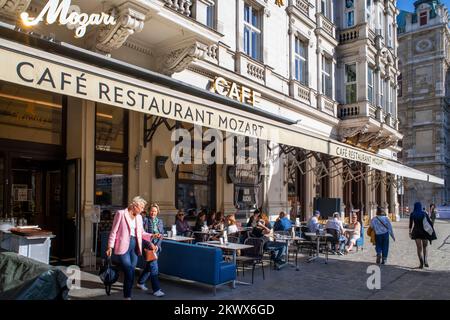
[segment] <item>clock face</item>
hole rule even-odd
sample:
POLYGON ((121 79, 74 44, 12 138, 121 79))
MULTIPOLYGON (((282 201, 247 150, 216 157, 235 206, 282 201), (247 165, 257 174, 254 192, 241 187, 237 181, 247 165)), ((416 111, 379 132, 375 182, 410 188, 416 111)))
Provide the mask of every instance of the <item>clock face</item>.
POLYGON ((419 52, 424 52, 428 51, 432 49, 433 45, 430 39, 424 39, 417 41, 416 46, 416 51, 419 52))
POLYGON ((346 7, 348 8, 352 8, 354 4, 354 0, 346 0, 346 7))

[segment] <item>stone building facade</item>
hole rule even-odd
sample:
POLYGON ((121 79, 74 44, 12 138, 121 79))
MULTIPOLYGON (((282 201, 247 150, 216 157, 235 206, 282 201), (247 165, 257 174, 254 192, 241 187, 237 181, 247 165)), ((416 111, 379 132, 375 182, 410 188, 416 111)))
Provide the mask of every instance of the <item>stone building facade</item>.
POLYGON ((450 36, 448 24, 448 8, 438 0, 416 1, 414 5, 414 12, 401 12, 398 18, 399 52, 401 76, 399 78, 399 108, 400 130, 404 135, 401 159, 407 165, 432 174, 437 175, 445 179, 445 185, 431 185, 416 181, 408 181, 405 185, 405 205, 412 206, 415 201, 420 201, 424 204, 434 203, 438 205, 448 204, 450 195, 450 157, 449 96, 450 36))

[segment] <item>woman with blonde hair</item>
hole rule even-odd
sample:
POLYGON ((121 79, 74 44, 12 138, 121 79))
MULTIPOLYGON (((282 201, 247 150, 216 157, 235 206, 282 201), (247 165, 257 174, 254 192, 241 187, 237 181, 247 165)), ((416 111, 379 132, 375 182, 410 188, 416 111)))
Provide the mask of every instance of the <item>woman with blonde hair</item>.
POLYGON ((233 214, 226 216, 227 233, 230 234, 236 233, 239 231, 237 226, 236 224, 236 220, 234 214, 233 214))
POLYGON ((114 254, 118 256, 124 273, 124 279, 123 292, 125 300, 131 300, 131 296, 134 279, 135 269, 137 264, 138 258, 143 253, 142 240, 144 239, 148 241, 152 241, 153 234, 145 232, 141 212, 143 212, 147 203, 142 197, 136 196, 131 202, 127 208, 116 212, 108 241, 108 247, 105 254, 110 258, 114 249, 114 254))

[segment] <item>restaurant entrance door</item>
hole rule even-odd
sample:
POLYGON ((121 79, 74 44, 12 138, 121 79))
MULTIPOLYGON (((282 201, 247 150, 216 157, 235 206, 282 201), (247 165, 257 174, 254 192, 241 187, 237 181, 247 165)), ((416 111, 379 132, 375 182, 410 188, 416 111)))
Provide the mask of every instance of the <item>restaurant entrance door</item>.
POLYGON ((70 161, 66 165, 64 161, 49 158, 45 159, 19 154, 10 154, 9 160, 10 168, 8 176, 10 181, 8 191, 10 215, 15 218, 17 224, 37 225, 43 229, 52 231, 55 236, 52 240, 50 252, 50 264, 69 265, 77 263, 78 238, 79 209, 77 189, 79 185, 77 166, 77 161, 70 161))

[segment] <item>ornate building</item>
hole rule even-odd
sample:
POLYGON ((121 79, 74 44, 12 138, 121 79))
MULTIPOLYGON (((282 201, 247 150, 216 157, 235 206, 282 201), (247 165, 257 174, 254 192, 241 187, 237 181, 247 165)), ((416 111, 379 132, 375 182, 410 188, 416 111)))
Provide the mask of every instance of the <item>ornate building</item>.
POLYGON ((450 52, 450 36, 448 22, 448 9, 438 0, 421 0, 414 3, 414 12, 401 12, 398 18, 399 48, 399 55, 401 66, 401 75, 399 79, 399 108, 400 130, 404 135, 401 157, 403 163, 433 175, 437 175, 445 179, 445 185, 426 184, 419 181, 410 181, 405 184, 405 205, 412 206, 415 201, 420 201, 425 205, 433 202, 437 205, 448 204, 450 200, 450 137, 449 116, 450 80, 449 76, 450 52))

